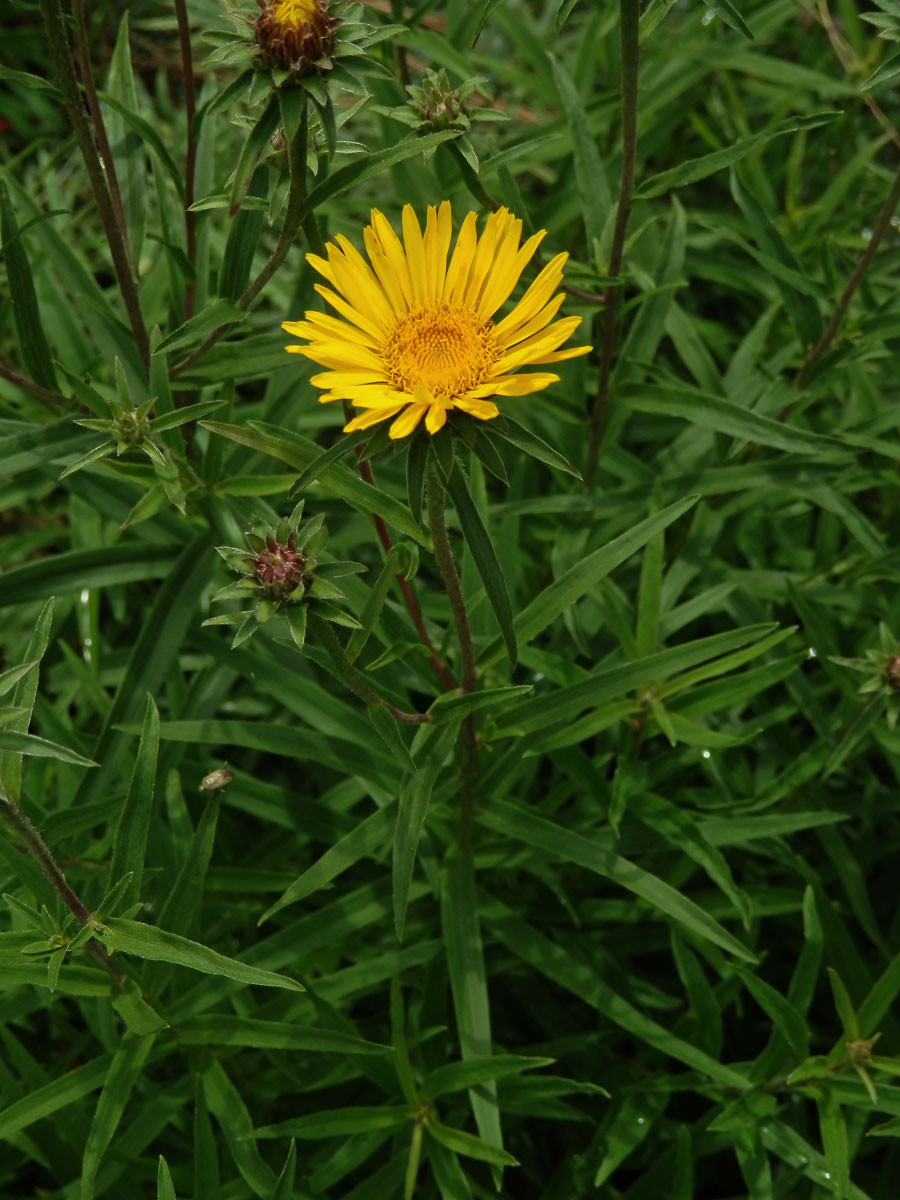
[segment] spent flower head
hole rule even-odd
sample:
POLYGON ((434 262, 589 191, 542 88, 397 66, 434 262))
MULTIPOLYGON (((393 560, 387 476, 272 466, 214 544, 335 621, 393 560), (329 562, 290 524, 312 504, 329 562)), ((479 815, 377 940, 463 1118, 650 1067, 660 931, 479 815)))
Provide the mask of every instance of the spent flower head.
POLYGON ((251 602, 252 608, 211 617, 204 625, 237 625, 232 645, 237 646, 255 633, 258 627, 278 615, 286 617, 294 643, 302 649, 305 640, 307 607, 313 604, 319 617, 354 628, 359 623, 338 605, 347 602, 344 593, 332 582, 332 578, 364 570, 359 564, 333 561, 323 564, 318 557, 327 545, 328 535, 321 514, 301 524, 304 502, 300 501, 291 514, 273 526, 258 522, 246 536, 246 547, 218 547, 219 553, 240 578, 217 592, 213 600, 238 599, 251 602))
POLYGON ((542 390, 560 378, 550 371, 522 372, 522 368, 549 365, 590 352, 591 346, 561 347, 582 322, 577 315, 554 320, 565 296, 558 289, 567 253, 558 254, 544 267, 511 310, 499 320, 497 314, 508 299, 546 232, 541 230, 520 245, 522 222, 504 208, 490 214, 479 238, 474 211, 465 217, 448 261, 453 226, 450 205, 429 206, 424 234, 410 204, 402 210, 402 242, 384 216, 376 209, 363 235, 369 263, 343 235, 327 246, 327 259, 310 254, 306 259, 330 286, 316 285, 316 289, 342 319, 309 310, 302 321, 284 323, 282 328, 306 342, 285 347, 327 368, 310 381, 323 390, 320 402, 347 401, 362 412, 343 427, 348 433, 389 421, 392 440, 409 435, 423 421, 428 433, 436 434, 457 412, 484 422, 501 413, 492 398, 516 398, 542 390))

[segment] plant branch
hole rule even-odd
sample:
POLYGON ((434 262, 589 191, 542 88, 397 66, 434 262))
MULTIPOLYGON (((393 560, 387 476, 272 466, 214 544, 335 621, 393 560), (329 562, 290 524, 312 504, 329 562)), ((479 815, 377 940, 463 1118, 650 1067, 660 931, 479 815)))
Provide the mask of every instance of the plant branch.
MULTIPOLYGON (((184 200, 185 218, 186 254, 191 268, 195 268, 196 250, 196 214, 190 210, 194 202, 197 145, 194 134, 195 100, 194 95, 194 79, 189 25, 185 0, 175 0, 175 7, 180 47, 185 93, 185 116, 187 131, 185 174, 185 195, 184 200)), ((185 321, 192 317, 194 304, 194 284, 189 277, 185 285, 185 321)))
POLYGON ((126 240, 118 224, 104 165, 99 157, 93 129, 86 116, 75 72, 66 28, 58 0, 41 0, 41 8, 50 49, 61 87, 65 107, 85 163, 94 197, 110 250, 116 275, 141 359, 148 373, 150 359, 149 340, 141 312, 137 288, 126 240))
POLYGON ((799 390, 805 385, 817 361, 829 347, 842 321, 850 301, 868 269, 900 201, 900 168, 898 168, 886 200, 878 217, 870 240, 838 302, 837 306, 817 345, 810 350, 803 365, 794 380, 794 387, 799 390))
MULTIPOLYGON (((307 193, 306 182, 308 135, 308 102, 304 102, 301 117, 296 134, 290 144, 289 153, 290 182, 285 220, 278 242, 267 263, 236 302, 237 309, 245 309, 265 286, 281 265, 295 239, 304 219, 307 193)), ((215 329, 195 351, 169 369, 169 377, 177 375, 196 363, 219 339, 234 322, 228 322, 215 329)))
POLYGON ((60 393, 44 388, 16 372, 4 364, 0 362, 0 377, 28 392, 52 404, 57 408, 69 406, 69 399, 60 393))
MULTIPOLYGON (((608 274, 615 279, 620 272, 631 206, 636 160, 639 27, 639 0, 620 0, 621 89, 622 103, 622 173, 608 274)), ((616 311, 618 286, 607 287, 604 296, 605 305, 599 381, 591 421, 590 440, 584 475, 586 484, 590 484, 596 469, 599 456, 600 433, 608 397, 616 323, 616 311)))
POLYGON ((74 35, 75 47, 83 89, 90 113, 98 146, 105 172, 114 214, 127 257, 130 274, 134 277, 134 270, 120 190, 115 164, 96 90, 87 44, 87 35, 83 0, 72 0, 72 12, 74 20, 74 35))
MULTIPOLYGON (((97 930, 102 928, 68 883, 39 832, 27 816, 4 792, 0 791, 0 815, 21 840, 27 852, 47 877, 67 907, 81 925, 97 930)), ((117 969, 105 948, 93 940, 89 940, 84 948, 113 978, 120 987, 126 979, 117 969)))
POLYGON ((350 691, 367 704, 375 704, 386 709, 398 722, 408 724, 421 724, 430 722, 430 718, 427 714, 409 713, 396 708, 377 694, 367 685, 348 659, 338 638, 331 628, 329 622, 309 611, 307 618, 332 661, 341 680, 350 691))

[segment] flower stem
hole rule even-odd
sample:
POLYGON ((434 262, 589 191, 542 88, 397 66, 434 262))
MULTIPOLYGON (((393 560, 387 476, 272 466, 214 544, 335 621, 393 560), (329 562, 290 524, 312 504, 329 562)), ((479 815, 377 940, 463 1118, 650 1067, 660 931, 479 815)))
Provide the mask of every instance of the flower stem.
POLYGON ((396 708, 373 691, 364 681, 347 658, 339 639, 333 631, 329 622, 309 611, 307 619, 332 661, 341 680, 350 691, 367 704, 375 704, 386 709, 398 722, 408 724, 421 724, 430 722, 430 718, 427 714, 409 713, 396 708))
POLYGON ((804 363, 794 380, 795 389, 800 390, 805 386, 816 363, 832 342, 843 319, 850 301, 868 269, 882 239, 888 228, 900 200, 900 167, 898 169, 885 202, 879 214, 869 242, 854 271, 820 340, 808 353, 804 363))
POLYGON ((69 404, 68 398, 61 394, 42 387, 21 375, 0 361, 0 377, 20 388, 46 401, 57 408, 68 408, 69 404))
MULTIPOLYGON (((197 146, 193 129, 195 112, 194 83, 190 29, 186 8, 185 0, 175 0, 175 7, 181 55, 185 95, 185 116, 187 131, 185 174, 185 195, 184 199, 185 217, 186 256, 192 269, 195 265, 196 253, 196 214, 191 211, 194 200, 197 146)), ((194 284, 189 277, 185 284, 185 321, 192 317, 194 302, 194 284)))
MULTIPOLYGON (((18 836, 30 856, 38 865, 80 924, 98 930, 102 928, 68 883, 39 832, 26 815, 4 792, 0 790, 0 815, 18 836)), ((125 977, 117 970, 105 948, 93 940, 89 940, 84 948, 113 978, 120 987, 125 981, 125 977)))
POLYGON ((141 359, 148 373, 150 360, 149 341, 141 312, 139 298, 126 239, 118 223, 104 164, 99 156, 92 126, 87 120, 79 88, 59 0, 41 0, 41 9, 51 53, 60 83, 65 108, 83 156, 97 207, 110 249, 116 275, 141 359))
MULTIPOLYGON (((622 171, 617 211, 610 256, 609 275, 615 278, 620 272, 631 205, 636 160, 639 27, 639 0, 620 0, 621 89, 622 103, 622 171)), ((584 475, 586 484, 590 484, 598 464, 600 436, 608 396, 616 322, 617 285, 609 285, 604 294, 603 339, 598 387, 591 419, 590 439, 584 475)))
MULTIPOLYGON (((305 102, 298 128, 289 148, 290 183, 285 220, 278 242, 267 263, 234 305, 239 309, 246 309, 282 264, 303 222, 307 191, 306 184, 308 133, 308 108, 305 102)), ((216 328, 196 350, 169 369, 169 376, 175 376, 196 363, 219 339, 234 322, 228 322, 216 328)))
MULTIPOLYGON (((450 604, 459 642, 462 668, 460 686, 462 694, 474 691, 476 679, 475 656, 467 610, 451 547, 446 523, 444 490, 438 468, 430 455, 427 470, 427 498, 429 525, 438 566, 450 604)), ((476 745, 475 713, 469 713, 462 721, 462 779, 460 823, 461 842, 467 842, 474 803, 473 788, 476 745)))

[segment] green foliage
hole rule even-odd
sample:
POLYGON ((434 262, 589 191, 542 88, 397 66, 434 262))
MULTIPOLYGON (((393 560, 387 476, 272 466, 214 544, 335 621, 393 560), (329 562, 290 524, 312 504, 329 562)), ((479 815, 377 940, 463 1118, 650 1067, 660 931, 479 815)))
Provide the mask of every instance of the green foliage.
POLYGON ((393 1200, 647 1198, 894 1200, 900 1167, 900 924, 895 897, 900 631, 896 237, 897 0, 807 6, 784 0, 698 4, 497 0, 335 5, 309 60, 255 44, 253 3, 101 6, 20 0, 4 15, 0 283, 0 1199, 393 1200), (517 300, 551 258, 568 253, 562 314, 580 316, 590 355, 547 364, 559 380, 535 395, 497 397, 500 415, 483 421, 453 409, 444 429, 391 439, 384 424, 344 435, 351 405, 318 405, 314 370, 279 327, 323 308, 307 258, 338 236, 359 249, 371 207, 392 222, 448 199, 454 221, 504 205, 544 238, 513 294, 517 300), (626 118, 637 69, 636 147, 626 118))

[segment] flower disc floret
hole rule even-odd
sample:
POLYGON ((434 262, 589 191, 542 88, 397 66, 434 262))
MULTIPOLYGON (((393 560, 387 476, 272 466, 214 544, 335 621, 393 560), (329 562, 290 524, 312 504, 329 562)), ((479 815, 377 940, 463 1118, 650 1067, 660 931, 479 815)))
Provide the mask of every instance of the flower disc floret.
POLYGON ((543 230, 521 243, 522 222, 503 208, 490 215, 479 237, 474 212, 464 218, 451 255, 452 225, 450 203, 428 208, 424 233, 410 205, 403 207, 402 242, 384 216, 374 209, 364 235, 368 263, 347 238, 340 236, 326 248, 327 258, 308 254, 307 259, 328 285, 315 287, 339 317, 308 311, 302 321, 285 323, 282 328, 307 342, 286 347, 327 368, 310 381, 324 391, 319 401, 347 400, 361 412, 344 427, 348 433, 391 419, 390 438, 406 437, 423 421, 432 435, 446 423, 448 411, 458 410, 483 421, 497 416, 500 410, 490 397, 520 397, 543 389, 560 378, 549 371, 519 373, 522 368, 549 365, 590 351, 590 345, 559 349, 581 323, 581 317, 555 318, 564 297, 558 291, 567 254, 559 254, 544 267, 508 314, 498 317, 545 234, 543 230))

